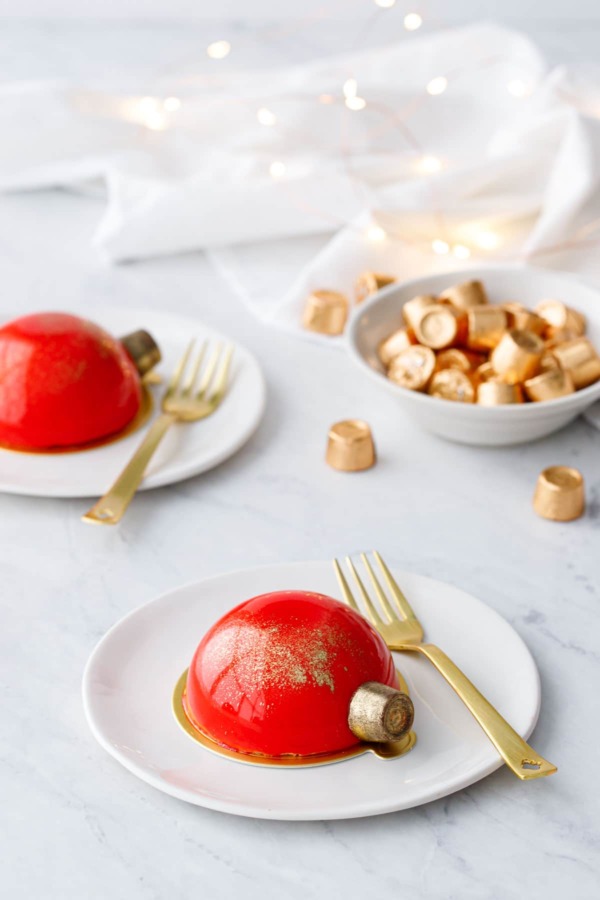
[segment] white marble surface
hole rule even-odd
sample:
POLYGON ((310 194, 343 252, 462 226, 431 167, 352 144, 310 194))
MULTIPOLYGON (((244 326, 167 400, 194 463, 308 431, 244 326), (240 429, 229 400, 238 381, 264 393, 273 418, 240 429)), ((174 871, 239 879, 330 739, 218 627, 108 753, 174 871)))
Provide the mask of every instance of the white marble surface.
MULTIPOLYGON (((104 304, 171 310, 193 315, 245 342, 261 358, 269 385, 268 413, 257 435, 238 456, 211 473, 173 487, 141 494, 118 529, 89 528, 78 521, 85 502, 0 497, 0 561, 2 568, 0 666, 3 700, 0 725, 1 894, 12 899, 39 897, 73 900, 177 900, 198 894, 211 900, 380 895, 443 899, 596 898, 600 868, 596 696, 600 664, 598 610, 600 511, 599 433, 582 422, 551 438, 522 448, 485 451, 448 444, 417 431, 397 410, 394 399, 364 380, 343 355, 266 329, 253 320, 199 254, 111 269, 100 263, 88 244, 101 206, 63 192, 0 197, 0 312, 3 317, 31 308, 54 307, 92 314, 104 304), (408 812, 376 818, 332 823, 275 823, 234 818, 185 805, 135 780, 95 744, 84 721, 80 697, 81 672, 93 645, 116 619, 172 586, 227 570, 276 561, 326 557, 376 545, 391 562, 454 583, 484 599, 515 626, 536 658, 543 681, 543 706, 532 743, 560 767, 557 777, 523 784, 503 769, 462 793, 408 812), (583 519, 565 526, 536 519, 529 502, 538 470, 552 462, 580 466, 588 482, 589 511, 583 519), (357 476, 334 473, 322 462, 327 425, 349 415, 370 420, 381 456, 377 468, 357 476)), ((4 26, 0 38, 0 78, 96 70, 110 57, 113 71, 132 55, 137 73, 150 72, 162 47, 161 66, 173 64, 206 41, 206 32, 181 28, 139 30, 137 46, 127 26, 99 28, 4 26)), ((578 48, 557 32, 551 40, 575 57, 578 48)), ((298 37, 298 58, 309 51, 298 37)), ((578 46, 592 46, 589 31, 578 46)))

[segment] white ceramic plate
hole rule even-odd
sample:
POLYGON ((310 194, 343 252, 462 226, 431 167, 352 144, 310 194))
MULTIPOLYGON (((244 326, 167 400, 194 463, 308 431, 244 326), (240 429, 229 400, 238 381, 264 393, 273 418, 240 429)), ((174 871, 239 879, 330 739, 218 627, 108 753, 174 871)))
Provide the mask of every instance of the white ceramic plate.
MULTIPOLYGON (((499 755, 454 693, 427 660, 408 654, 397 655, 397 664, 406 678, 415 707, 416 746, 409 754, 394 760, 382 760, 369 754, 333 764, 304 769, 280 769, 251 766, 217 756, 192 741, 176 723, 170 704, 177 679, 189 664, 198 641, 215 620, 244 599, 277 589, 305 589, 340 596, 329 561, 278 565, 228 574, 179 588, 139 608, 115 625, 95 648, 83 676, 83 701, 88 722, 99 743, 131 772, 161 791, 192 803, 225 812, 254 817, 289 820, 316 820, 365 816, 409 808, 446 795, 473 783, 502 765, 499 755)), ((508 623, 480 601, 458 589, 419 575, 397 571, 393 572, 422 620, 429 639, 441 645, 523 737, 528 737, 536 724, 540 703, 540 684, 536 665, 524 643, 508 623)))
MULTIPOLYGON (((235 344, 229 392, 221 407, 209 418, 196 424, 175 426, 168 432, 152 460, 140 489, 145 490, 176 482, 210 469, 234 454, 250 437, 258 425, 264 411, 265 389, 262 374, 254 357, 242 346, 235 344)), ((148 427, 147 422, 141 429, 122 439, 97 448, 63 454, 27 454, 0 449, 0 491, 37 496, 66 497, 101 496, 114 480, 133 453, 148 427)), ((105 309, 92 315, 93 320, 115 335, 123 335, 141 327, 150 331, 161 348, 163 360, 157 370, 167 379, 191 338, 229 340, 194 319, 145 310, 105 309)), ((165 387, 157 386, 152 389, 155 398, 159 398, 165 387)), ((158 402, 153 414, 158 415, 158 402)))

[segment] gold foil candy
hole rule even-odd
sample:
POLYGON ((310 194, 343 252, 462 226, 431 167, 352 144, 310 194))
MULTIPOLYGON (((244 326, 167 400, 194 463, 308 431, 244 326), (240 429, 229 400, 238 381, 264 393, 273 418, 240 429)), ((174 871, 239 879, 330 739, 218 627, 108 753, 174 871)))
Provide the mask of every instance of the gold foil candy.
POLYGON ((367 271, 361 274, 357 279, 355 285, 355 299, 357 304, 361 303, 370 296, 377 292, 389 284, 394 283, 396 279, 393 276, 367 271))
POLYGON ((475 280, 450 287, 440 294, 440 300, 447 301, 459 309, 465 310, 469 308, 484 305, 488 303, 488 298, 484 286, 481 281, 475 280))
POLYGON ((492 352, 490 359, 495 372, 504 381, 514 384, 523 382, 537 374, 545 347, 540 337, 531 332, 514 329, 505 333, 500 342, 492 352))
POLYGON ((491 406, 520 403, 523 403, 523 395, 520 386, 506 383, 496 380, 487 380, 480 383, 477 388, 477 403, 486 406, 491 406))
POLYGON ((488 305, 469 308, 467 312, 468 321, 467 338, 468 347, 475 350, 490 350, 497 346, 506 330, 507 326, 507 313, 501 308, 488 305))
POLYGON ((593 346, 587 338, 579 337, 555 347, 552 352, 558 361, 561 367, 571 375, 576 390, 589 386, 600 379, 600 359, 593 346))
POLYGON ((585 509, 585 493, 583 477, 577 469, 564 466, 552 466, 542 471, 538 479, 533 500, 533 505, 537 514, 545 518, 557 521, 570 521, 580 517, 585 509))
POLYGON ((434 352, 429 348, 418 345, 403 350, 393 361, 387 374, 390 379, 401 386, 413 390, 421 391, 425 390, 434 371, 436 361, 434 352))
POLYGON ((343 294, 329 290, 316 290, 311 293, 307 299, 303 317, 303 324, 306 329, 319 333, 332 336, 341 334, 345 326, 348 314, 348 300, 343 294))
POLYGON ((464 315, 452 307, 436 304, 424 309, 419 319, 415 324, 414 329, 417 340, 423 345, 435 349, 443 349, 459 341, 465 330, 465 322, 464 315))
POLYGON ((327 463, 334 468, 341 471, 359 471, 367 469, 373 466, 376 460, 376 453, 370 427, 367 423, 361 420, 353 419, 341 421, 332 425, 329 431, 326 458, 327 463))
POLYGON ((492 366, 491 362, 487 361, 476 368, 474 373, 474 377, 477 383, 497 379, 497 374, 492 366))
POLYGON ((358 688, 351 698, 348 717, 348 725, 353 734, 361 740, 371 742, 385 742, 396 741, 409 732, 414 720, 414 707, 408 695, 387 685, 376 682, 366 682, 358 688))
POLYGON ((403 328, 394 332, 380 343, 378 349, 378 356, 383 365, 387 368, 398 354, 415 343, 414 333, 411 329, 403 328))
POLYGON ((436 371, 450 368, 459 370, 466 373, 470 372, 473 368, 473 361, 468 354, 459 349, 451 348, 452 349, 443 350, 436 355, 436 371))
POLYGON ((472 382, 466 374, 457 369, 445 369, 435 373, 431 380, 428 391, 430 395, 447 400, 470 403, 474 402, 475 394, 475 390, 472 382))
POLYGON ((402 312, 406 324, 414 330, 425 310, 429 307, 436 305, 436 298, 430 295, 420 295, 405 303, 402 312))
POLYGON ((507 324, 509 329, 528 330, 542 337, 545 335, 549 324, 541 316, 518 303, 513 302, 503 303, 502 307, 507 315, 507 324))
POLYGON ((524 382, 524 390, 529 400, 537 402, 547 401, 573 393, 575 388, 572 378, 568 371, 563 371, 558 365, 556 368, 548 369, 540 374, 524 382))
POLYGON ((573 333, 574 336, 580 336, 584 334, 586 329, 586 324, 585 317, 579 312, 567 306, 563 303, 555 300, 543 300, 535 307, 535 312, 540 316, 555 330, 565 330, 573 333))

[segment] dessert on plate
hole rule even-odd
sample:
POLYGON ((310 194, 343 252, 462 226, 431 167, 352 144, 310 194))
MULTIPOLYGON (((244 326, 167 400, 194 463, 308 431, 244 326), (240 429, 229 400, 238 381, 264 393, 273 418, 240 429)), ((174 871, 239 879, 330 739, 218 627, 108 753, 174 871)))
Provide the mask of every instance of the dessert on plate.
POLYGON ((158 348, 148 333, 138 332, 119 340, 94 323, 74 315, 57 312, 41 312, 17 318, 0 328, 0 444, 13 449, 39 451, 67 449, 101 441, 119 433, 133 421, 140 411, 143 396, 141 378, 161 358, 158 348))
POLYGON ((385 642, 364 618, 339 601, 325 595, 302 591, 281 591, 257 596, 235 607, 212 626, 198 645, 185 679, 181 703, 192 731, 219 746, 247 759, 303 759, 355 751, 364 742, 396 742, 410 733, 414 711, 409 696, 400 689, 399 677, 385 642))

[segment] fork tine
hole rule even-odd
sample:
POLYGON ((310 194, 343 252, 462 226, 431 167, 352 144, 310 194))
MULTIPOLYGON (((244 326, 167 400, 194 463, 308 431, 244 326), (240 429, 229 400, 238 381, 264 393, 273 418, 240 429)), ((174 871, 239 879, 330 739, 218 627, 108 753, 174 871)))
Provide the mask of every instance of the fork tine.
POLYGON ((203 399, 213 377, 220 355, 222 345, 220 341, 216 346, 210 357, 203 373, 195 395, 196 399, 203 399))
POLYGON ((182 393, 189 396, 194 388, 198 375, 207 347, 207 342, 203 341, 199 351, 195 359, 188 376, 185 380, 182 390, 182 393))
POLYGON ((234 350, 233 344, 229 344, 225 349, 218 372, 215 377, 215 383, 212 394, 210 398, 210 402, 216 404, 220 403, 227 389, 228 376, 230 365, 234 350))
POLYGON ((366 608, 368 616, 373 625, 378 628, 381 626, 385 625, 365 588, 361 579, 350 557, 346 557, 346 562, 354 578, 366 608))
POLYGON ((408 601, 381 557, 377 551, 372 552, 381 570, 394 599, 401 614, 404 618, 413 620, 418 623, 418 619, 408 601))
POLYGON ((361 553, 361 558, 368 573, 374 589, 382 607, 387 617, 390 622, 396 621, 398 617, 397 613, 390 604, 385 593, 382 588, 373 570, 365 553, 361 553))
POLYGON ((333 564, 336 576, 345 601, 348 605, 358 613, 360 613, 359 608, 349 587, 341 568, 337 559, 333 559, 333 564))
POLYGON ((170 397, 178 391, 185 370, 194 344, 194 339, 192 339, 177 364, 169 382, 166 391, 165 396, 170 397))

